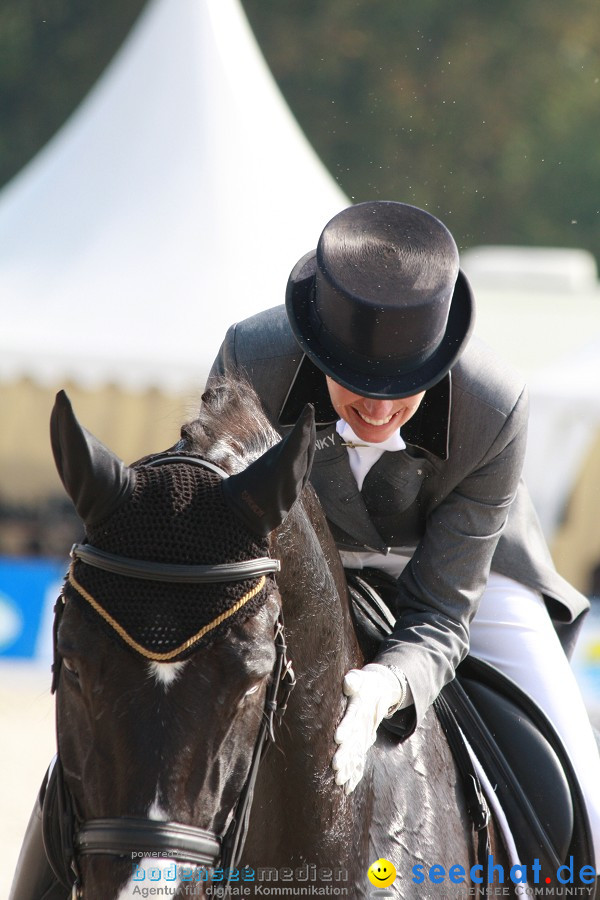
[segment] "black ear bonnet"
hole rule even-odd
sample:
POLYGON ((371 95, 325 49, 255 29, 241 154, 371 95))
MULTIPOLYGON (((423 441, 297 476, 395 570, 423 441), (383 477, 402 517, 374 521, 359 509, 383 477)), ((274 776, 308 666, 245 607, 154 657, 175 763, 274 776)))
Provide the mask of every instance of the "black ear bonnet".
MULTIPOLYGON (((135 484, 131 496, 103 521, 85 527, 88 543, 108 552, 133 559, 188 565, 233 563, 268 555, 268 538, 252 535, 224 497, 220 476, 195 466, 178 463, 154 468, 142 465, 134 468, 135 484)), ((167 655, 183 645, 216 619, 227 612, 257 584, 257 578, 216 584, 175 584, 118 575, 90 566, 77 559, 73 567, 73 575, 79 585, 102 605, 103 609, 144 649, 154 654, 167 655)), ((257 612, 275 586, 271 575, 260 591, 240 609, 172 659, 184 659, 199 647, 222 635, 236 621, 245 620, 257 612)), ((67 583, 68 598, 78 596, 73 587, 67 583)))
MULTIPOLYGON (((129 467, 78 423, 65 393, 59 393, 51 418, 52 445, 58 472, 84 523, 87 543, 101 551, 126 559, 185 566, 224 565, 269 557, 269 534, 282 523, 308 479, 314 448, 314 417, 311 408, 307 408, 290 434, 239 473, 224 478, 178 449, 175 460, 164 463, 170 453, 160 454, 161 464, 155 466, 156 456, 129 467)), ((273 574, 215 583, 185 583, 143 579, 107 571, 76 558, 71 566, 64 594, 101 618, 110 633, 151 660, 172 661, 187 658, 193 651, 223 635, 234 622, 244 621, 256 613, 276 587, 273 574)))

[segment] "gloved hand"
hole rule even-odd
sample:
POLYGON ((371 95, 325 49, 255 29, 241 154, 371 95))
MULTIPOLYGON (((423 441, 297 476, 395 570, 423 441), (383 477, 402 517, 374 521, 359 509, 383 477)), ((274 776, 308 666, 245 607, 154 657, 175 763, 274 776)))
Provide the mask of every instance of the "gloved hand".
POLYGON ((334 740, 339 746, 332 760, 332 766, 336 774, 335 780, 338 785, 344 785, 346 794, 351 793, 362 778, 368 749, 375 742, 377 729, 382 719, 392 713, 403 704, 407 694, 406 680, 401 672, 397 674, 388 667, 375 663, 371 663, 360 669, 352 669, 346 674, 343 685, 344 692, 349 698, 348 705, 344 716, 334 735, 334 740))

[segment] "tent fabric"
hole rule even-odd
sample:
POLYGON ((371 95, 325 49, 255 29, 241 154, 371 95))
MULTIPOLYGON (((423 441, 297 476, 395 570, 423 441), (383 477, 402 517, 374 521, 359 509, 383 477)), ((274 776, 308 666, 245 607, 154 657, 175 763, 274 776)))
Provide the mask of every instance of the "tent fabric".
POLYGON ((3 310, 0 338, 0 379, 15 379, 24 376, 48 385, 69 379, 91 388, 110 381, 137 389, 151 386, 177 392, 202 383, 228 324, 282 301, 288 274, 299 257, 315 246, 324 223, 349 203, 316 156, 286 106, 259 51, 238 0, 151 0, 119 53, 88 97, 49 144, 0 194, 0 294, 3 310))
MULTIPOLYGON (((525 473, 543 529, 550 536, 559 528, 564 534, 566 509, 581 468, 600 432, 600 345, 597 338, 590 343, 587 339, 582 347, 568 353, 532 374, 529 380, 530 402, 530 419, 525 473)), ((582 328, 581 339, 587 333, 582 328)))
MULTIPOLYGON (((196 417, 203 385, 199 384, 182 394, 171 394, 157 389, 124 390, 118 384, 104 384, 88 390, 77 383, 62 380, 56 385, 46 385, 24 378, 13 381, 0 381, 0 409, 2 413, 2 426, 0 430, 0 527, 3 507, 30 506, 41 503, 50 496, 65 497, 64 490, 57 474, 50 446, 49 419, 58 387, 66 389, 81 422, 129 464, 147 454, 166 449, 178 441, 182 424, 196 417)), ((10 548, 10 542, 0 532, 0 547, 10 548)))
POLYGON ((559 250, 544 248, 480 248, 462 255, 462 265, 473 286, 477 303, 476 332, 522 374, 528 385, 530 398, 530 416, 524 474, 545 534, 550 539, 561 525, 579 470, 600 427, 600 291, 595 275, 595 264, 584 251, 559 250), (494 262, 494 267, 484 271, 483 262, 487 259, 494 262))
POLYGON ((600 574, 600 532, 598 528, 598 502, 600 495, 600 431, 596 431, 595 437, 577 474, 576 482, 565 506, 562 519, 552 542, 553 557, 559 570, 568 579, 580 590, 585 593, 599 596, 598 581, 600 574))

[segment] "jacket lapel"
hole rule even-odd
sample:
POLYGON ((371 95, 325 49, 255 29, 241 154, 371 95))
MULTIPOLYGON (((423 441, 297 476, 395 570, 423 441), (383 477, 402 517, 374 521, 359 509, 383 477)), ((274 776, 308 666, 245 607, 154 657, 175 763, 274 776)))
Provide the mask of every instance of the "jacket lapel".
POLYGON ((362 545, 379 552, 385 552, 387 548, 371 520, 349 465, 348 455, 333 424, 317 432, 316 450, 311 475, 311 479, 327 518, 362 545))
POLYGON ((444 460, 448 460, 450 417, 452 390, 452 380, 450 372, 443 379, 427 391, 416 413, 401 429, 402 436, 406 443, 427 451, 444 460))

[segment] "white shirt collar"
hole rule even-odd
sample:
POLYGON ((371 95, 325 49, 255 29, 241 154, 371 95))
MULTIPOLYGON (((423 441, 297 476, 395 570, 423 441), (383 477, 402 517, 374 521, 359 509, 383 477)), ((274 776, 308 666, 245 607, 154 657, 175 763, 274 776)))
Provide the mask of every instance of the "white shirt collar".
POLYGON ((406 445, 398 429, 384 441, 376 443, 363 440, 357 437, 348 423, 341 419, 336 424, 336 429, 347 449, 350 467, 357 482, 359 490, 361 490, 365 477, 384 452, 394 452, 404 450, 406 445))

